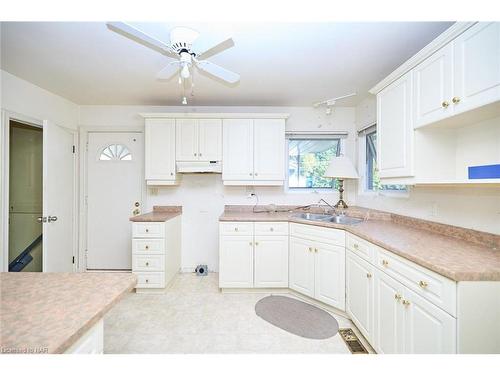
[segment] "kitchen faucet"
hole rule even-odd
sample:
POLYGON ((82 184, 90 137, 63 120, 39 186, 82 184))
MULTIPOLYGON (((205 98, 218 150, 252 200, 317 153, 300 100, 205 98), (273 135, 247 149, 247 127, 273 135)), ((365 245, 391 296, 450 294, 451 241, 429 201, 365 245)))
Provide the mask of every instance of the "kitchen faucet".
MULTIPOLYGON (((329 206, 333 211, 334 216, 336 214, 336 210, 335 207, 330 204, 322 198, 318 202, 318 206, 320 206, 321 202, 325 203, 328 207, 329 206)), ((325 213, 327 213, 328 210, 325 208, 323 208, 325 213)))

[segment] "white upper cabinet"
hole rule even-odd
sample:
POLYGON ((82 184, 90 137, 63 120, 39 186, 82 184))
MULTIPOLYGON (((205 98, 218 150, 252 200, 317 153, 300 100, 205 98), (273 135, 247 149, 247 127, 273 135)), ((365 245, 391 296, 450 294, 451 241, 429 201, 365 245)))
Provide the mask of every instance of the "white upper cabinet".
POLYGON ((220 161, 222 157, 222 120, 218 119, 176 119, 176 157, 177 161, 220 161))
POLYGON ((285 177, 284 175, 285 171, 284 161, 285 153, 285 121, 280 119, 256 119, 254 122, 254 180, 274 180, 283 181, 285 177))
POLYGON ((490 23, 478 23, 459 36, 454 42, 454 65, 455 69, 454 78, 454 91, 452 100, 456 113, 467 111, 499 100, 500 98, 500 22, 492 22, 490 23))
POLYGON ((285 126, 285 119, 223 119, 223 170, 222 177, 225 185, 282 185, 284 180, 285 126))
POLYGON ((175 162, 175 119, 146 119, 145 124, 145 177, 148 185, 172 185, 177 183, 176 167, 175 162))
POLYGON ((437 121, 450 115, 453 111, 453 107, 450 106, 453 89, 453 45, 449 44, 435 53, 416 67, 413 72, 414 104, 414 128, 433 122, 437 121))
POLYGON ((253 120, 249 119, 225 119, 223 122, 223 165, 222 180, 253 180, 253 120))
POLYGON ((388 86, 377 95, 377 143, 379 176, 382 178, 403 177, 412 176, 413 172, 413 129, 411 116, 412 100, 412 72, 409 72, 388 86))

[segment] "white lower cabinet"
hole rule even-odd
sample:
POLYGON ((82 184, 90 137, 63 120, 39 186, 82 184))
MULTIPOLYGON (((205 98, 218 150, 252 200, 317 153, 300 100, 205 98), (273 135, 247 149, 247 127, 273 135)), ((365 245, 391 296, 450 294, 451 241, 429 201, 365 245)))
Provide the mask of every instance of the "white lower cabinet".
POLYGON ((221 222, 219 226, 220 239, 219 262, 219 288, 284 288, 288 287, 288 223, 270 222, 257 223, 249 222, 221 222), (265 235, 260 235, 256 233, 265 233, 265 235))
POLYGON ((359 257, 348 250, 346 256, 346 311, 351 317, 354 323, 365 337, 370 337, 373 333, 373 314, 374 280, 373 276, 374 272, 374 267, 359 257))
POLYGON ((290 261, 289 286, 290 288, 310 297, 314 297, 314 285, 315 281, 314 276, 314 255, 312 251, 313 246, 312 241, 304 240, 299 238, 291 237, 290 240, 290 261))
POLYGON ((314 267, 315 281, 315 298, 318 300, 342 310, 345 310, 345 247, 320 243, 316 243, 314 248, 315 254, 315 263, 314 267))

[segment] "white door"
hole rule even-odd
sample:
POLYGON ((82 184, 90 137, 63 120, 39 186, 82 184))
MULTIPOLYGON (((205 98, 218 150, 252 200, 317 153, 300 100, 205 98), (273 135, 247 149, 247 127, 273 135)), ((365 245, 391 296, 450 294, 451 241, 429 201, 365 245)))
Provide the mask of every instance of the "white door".
POLYGON ((42 231, 43 237, 43 272, 74 272, 74 261, 76 239, 75 230, 75 155, 74 151, 75 135, 73 131, 44 120, 43 127, 43 216, 45 220, 42 231))
POLYGON ((455 84, 453 105, 457 113, 469 110, 496 101, 500 100, 500 22, 494 22, 488 23, 480 22, 469 29, 462 34, 454 41, 455 75, 455 84))
POLYGON ((254 122, 254 179, 261 181, 284 181, 285 165, 284 161, 285 153, 285 120, 281 119, 256 119, 254 122))
POLYGON ((289 268, 289 287, 294 290, 311 297, 314 297, 314 261, 313 244, 309 241, 303 240, 298 238, 290 237, 289 268))
POLYGON ((223 119, 223 165, 222 180, 253 180, 253 120, 249 119, 223 119))
POLYGON ((373 292, 374 288, 373 275, 373 268, 370 264, 348 251, 346 258, 346 310, 360 331, 367 339, 371 341, 373 334, 373 292))
POLYGON ((145 176, 146 180, 172 181, 176 179, 175 150, 176 139, 175 138, 175 119, 146 119, 145 126, 145 138, 144 142, 145 152, 145 176))
POLYGON ((225 287, 248 288, 253 287, 253 254, 254 250, 253 240, 253 236, 221 236, 220 240, 219 267, 219 287, 223 288, 225 287))
POLYGON ((450 43, 438 51, 414 68, 413 78, 414 98, 414 129, 422 126, 453 115, 453 106, 451 102, 453 87, 453 44, 450 43))
POLYGON ((378 353, 393 354, 404 353, 404 313, 402 305, 405 288, 398 282, 383 272, 376 270, 374 281, 375 286, 374 291, 374 326, 373 343, 374 347, 378 353))
POLYGON ((199 150, 198 148, 199 155, 199 160, 204 161, 218 161, 222 160, 222 120, 218 119, 199 119, 199 150))
POLYGON ((198 144, 199 146, 198 137, 198 120, 192 119, 175 119, 176 125, 176 161, 197 161, 199 158, 198 144))
POLYGON ((315 274, 315 298, 325 303, 341 310, 345 310, 345 247, 341 246, 329 245, 315 242, 314 247, 315 266, 314 270, 315 274))
POLYGON ((382 91, 377 96, 377 154, 379 173, 380 178, 403 177, 413 176, 413 168, 412 164, 413 156, 413 131, 411 111, 412 105, 412 72, 410 71, 382 91))
POLYGON ((456 353, 456 319, 433 304, 427 301, 407 288, 404 293, 404 298, 407 303, 404 305, 405 321, 405 353, 410 354, 452 354, 456 353))
POLYGON ((143 134, 138 132, 90 132, 88 136, 87 165, 87 270, 131 270, 131 226, 129 218, 140 212, 142 206, 143 134))
POLYGON ((255 236, 255 242, 254 259, 255 269, 254 274, 255 276, 254 287, 288 287, 288 236, 255 236))

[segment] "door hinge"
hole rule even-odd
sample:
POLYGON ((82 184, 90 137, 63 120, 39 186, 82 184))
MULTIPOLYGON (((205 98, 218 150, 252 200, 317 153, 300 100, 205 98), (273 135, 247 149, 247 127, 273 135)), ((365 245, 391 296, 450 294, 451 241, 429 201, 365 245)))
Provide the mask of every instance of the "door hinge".
POLYGON ((76 149, 76 147, 74 144, 72 147, 72 153, 75 153, 76 149))
POLYGON ((72 259, 72 263, 75 264, 75 256, 73 256, 72 259))

